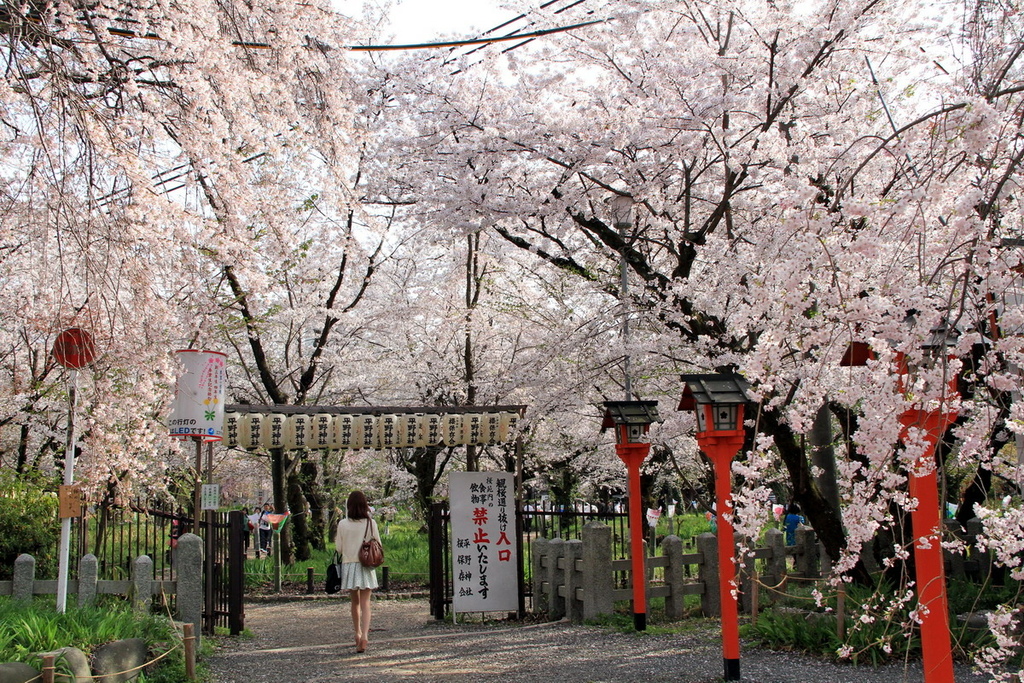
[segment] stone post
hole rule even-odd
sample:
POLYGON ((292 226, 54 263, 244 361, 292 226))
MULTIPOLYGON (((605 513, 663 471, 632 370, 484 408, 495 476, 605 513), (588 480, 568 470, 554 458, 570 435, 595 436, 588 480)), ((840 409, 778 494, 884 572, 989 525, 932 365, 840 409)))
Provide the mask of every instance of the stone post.
POLYGON ((805 578, 811 579, 820 577, 819 553, 817 538, 812 528, 797 528, 795 536, 796 546, 800 549, 796 558, 797 571, 805 578))
POLYGON ((82 557, 80 561, 78 575, 78 605, 81 607, 94 605, 97 593, 98 571, 98 561, 95 555, 90 553, 82 557))
POLYGON ((584 589, 583 620, 592 619, 600 615, 612 614, 614 610, 613 592, 614 588, 614 577, 611 569, 612 543, 612 531, 610 527, 600 522, 593 521, 586 524, 582 530, 583 545, 582 550, 582 585, 584 589))
MULTIPOLYGON (((783 531, 776 529, 770 529, 765 534, 764 539, 766 547, 772 552, 765 565, 764 583, 773 588, 777 591, 780 583, 787 572, 787 557, 785 549, 785 539, 783 531)), ((772 601, 776 599, 777 593, 772 591, 772 601)))
POLYGON ((535 538, 531 544, 531 556, 532 567, 531 580, 533 591, 533 607, 534 613, 547 613, 550 605, 550 597, 545 583, 547 579, 547 566, 551 561, 550 540, 543 538, 535 538))
POLYGON ((576 599, 576 588, 584 588, 584 600, 586 600, 586 593, 585 586, 581 585, 582 572, 576 570, 577 559, 582 558, 582 551, 583 541, 576 539, 564 542, 564 568, 563 575, 564 579, 565 605, 566 614, 573 623, 580 623, 583 619, 583 602, 576 599))
POLYGON ((135 611, 142 613, 148 613, 152 603, 153 587, 153 560, 148 556, 144 555, 137 558, 133 564, 131 577, 132 585, 132 604, 135 611))
POLYGON ((16 559, 14 564, 13 579, 13 588, 12 595, 14 600, 28 602, 32 601, 34 592, 35 570, 35 559, 31 555, 25 554, 21 554, 16 559))
POLYGON ((696 537, 696 546, 702 556, 702 560, 698 567, 698 577, 703 586, 703 592, 701 596, 701 607, 704 617, 721 617, 721 601, 719 587, 719 562, 716 535, 709 533, 704 533, 696 537))
POLYGON ((564 557, 564 541, 560 538, 550 539, 546 573, 546 578, 549 588, 549 595, 548 616, 551 621, 562 619, 565 615, 565 599, 558 592, 558 587, 563 584, 565 571, 558 566, 564 557))
POLYGON ((662 543, 662 552, 668 561, 668 565, 665 569, 665 582, 669 589, 669 594, 665 599, 665 618, 672 621, 682 619, 685 608, 685 597, 682 593, 682 589, 685 578, 685 568, 682 562, 683 542, 678 536, 670 535, 665 538, 662 543))
POLYGON ((177 617, 179 621, 193 624, 197 640, 202 632, 202 615, 204 603, 203 564, 203 539, 192 533, 186 533, 179 538, 176 553, 177 570, 176 593, 177 617))

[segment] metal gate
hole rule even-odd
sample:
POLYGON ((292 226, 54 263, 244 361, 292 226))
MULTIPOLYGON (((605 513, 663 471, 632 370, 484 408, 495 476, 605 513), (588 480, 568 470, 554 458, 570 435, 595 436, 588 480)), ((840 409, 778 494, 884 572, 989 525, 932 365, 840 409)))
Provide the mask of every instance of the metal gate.
MULTIPOLYGON (((75 519, 73 547, 78 549, 78 557, 92 552, 98 559, 99 579, 128 579, 134 559, 145 554, 152 559, 154 580, 172 581, 177 579, 174 560, 177 540, 182 534, 193 531, 193 518, 165 504, 149 501, 134 501, 128 504, 99 506, 75 519)), ((202 519, 198 533, 206 542, 205 602, 203 620, 204 632, 212 634, 215 627, 228 628, 233 636, 244 630, 244 608, 245 558, 243 540, 245 517, 241 511, 212 513, 210 525, 202 519)), ((165 596, 167 609, 174 611, 174 595, 165 596)), ((71 578, 77 578, 77 560, 71 563, 71 578)))

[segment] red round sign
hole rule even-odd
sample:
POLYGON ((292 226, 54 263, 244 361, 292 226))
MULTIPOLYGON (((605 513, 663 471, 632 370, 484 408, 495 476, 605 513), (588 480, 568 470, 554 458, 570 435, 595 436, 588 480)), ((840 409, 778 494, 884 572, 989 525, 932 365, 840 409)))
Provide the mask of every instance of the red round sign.
POLYGON ((80 369, 95 359, 95 346, 91 334, 79 328, 69 328, 60 333, 55 341, 52 353, 54 357, 62 366, 73 369, 80 369))

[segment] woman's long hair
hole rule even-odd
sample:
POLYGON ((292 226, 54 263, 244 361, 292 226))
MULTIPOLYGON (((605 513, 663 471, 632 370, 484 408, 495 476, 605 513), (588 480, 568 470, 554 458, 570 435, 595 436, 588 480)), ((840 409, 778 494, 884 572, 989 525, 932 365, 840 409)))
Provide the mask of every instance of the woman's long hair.
POLYGON ((356 490, 351 492, 347 500, 347 516, 351 519, 366 519, 370 517, 368 501, 364 493, 360 490, 356 490))

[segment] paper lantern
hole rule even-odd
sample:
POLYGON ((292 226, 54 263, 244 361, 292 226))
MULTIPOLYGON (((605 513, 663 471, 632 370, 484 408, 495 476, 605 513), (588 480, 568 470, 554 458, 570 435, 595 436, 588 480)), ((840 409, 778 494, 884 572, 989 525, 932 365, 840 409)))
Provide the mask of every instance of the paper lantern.
POLYGON ((499 439, 503 443, 507 443, 515 439, 520 417, 519 412, 501 412, 499 439))
POLYGON ((398 424, 398 447, 407 448, 417 446, 419 439, 419 431, 418 424, 420 416, 413 414, 399 415, 398 424))
POLYGON ((240 415, 238 427, 238 445, 243 448, 248 449, 253 449, 259 447, 262 441, 262 432, 264 415, 259 413, 245 413, 240 415))
POLYGON ((399 416, 392 414, 385 414, 380 416, 377 421, 376 438, 373 446, 378 449, 399 447, 399 416))
POLYGON ((450 446, 461 445, 463 442, 463 416, 460 414, 447 414, 442 417, 441 424, 442 441, 445 445, 450 446))
POLYGON ((377 418, 373 415, 354 415, 353 426, 352 449, 376 448, 376 428, 377 418))
POLYGON ((287 417, 285 414, 274 413, 268 415, 263 426, 260 445, 268 449, 285 448, 284 434, 287 417))
POLYGON ((301 414, 296 414, 288 417, 285 423, 284 430, 284 448, 293 450, 296 449, 304 449, 310 447, 313 442, 312 437, 312 420, 309 415, 301 414))
POLYGON ((337 423, 333 415, 320 413, 312 416, 311 437, 310 447, 320 449, 331 449, 339 447, 338 438, 337 423))
POLYGON ((353 444, 354 436, 354 426, 356 416, 350 415, 339 415, 334 418, 334 426, 338 448, 347 449, 356 448, 353 444))
POLYGON ((463 432, 462 443, 469 445, 479 445, 483 443, 483 423, 482 414, 475 413, 473 414, 467 414, 463 416, 463 432))
POLYGON ((482 423, 481 427, 482 431, 482 442, 485 444, 495 444, 502 443, 501 434, 501 415, 498 413, 484 413, 481 417, 482 423))
POLYGON ((224 444, 229 447, 235 447, 239 445, 239 432, 240 422, 245 418, 237 413, 226 413, 224 419, 224 427, 223 431, 224 437, 224 444))
POLYGON ((442 417, 436 414, 421 415, 418 421, 419 433, 418 433, 416 445, 422 447, 437 445, 442 442, 442 417))
POLYGON ((171 436, 177 438, 196 438, 206 442, 219 441, 223 439, 226 374, 226 355, 221 352, 188 350, 174 352, 181 369, 176 384, 176 391, 168 424, 171 436))

